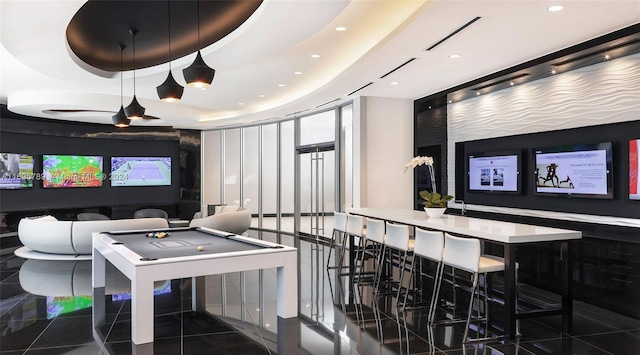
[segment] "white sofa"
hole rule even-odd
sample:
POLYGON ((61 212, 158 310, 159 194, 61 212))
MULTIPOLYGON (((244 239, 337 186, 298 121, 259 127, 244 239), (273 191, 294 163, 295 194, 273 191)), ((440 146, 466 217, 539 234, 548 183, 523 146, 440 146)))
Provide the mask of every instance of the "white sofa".
POLYGON ((195 218, 191 220, 189 227, 205 227, 240 235, 247 231, 251 225, 251 220, 252 218, 250 210, 244 207, 232 206, 225 206, 220 210, 213 215, 201 218, 195 218))
POLYGON ((24 218, 20 220, 18 227, 18 236, 22 244, 34 251, 44 253, 73 255, 92 254, 92 232, 100 232, 130 230, 140 230, 163 229, 169 228, 167 220, 163 218, 126 219, 112 220, 78 221, 60 221, 51 216, 36 218, 24 218))

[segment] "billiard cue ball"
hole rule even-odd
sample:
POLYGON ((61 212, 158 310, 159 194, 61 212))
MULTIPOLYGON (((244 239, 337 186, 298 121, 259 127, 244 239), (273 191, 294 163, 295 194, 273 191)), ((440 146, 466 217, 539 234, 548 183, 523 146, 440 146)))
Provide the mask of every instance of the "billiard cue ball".
POLYGON ((201 245, 197 247, 198 252, 199 251, 203 251, 204 249, 205 248, 201 245))

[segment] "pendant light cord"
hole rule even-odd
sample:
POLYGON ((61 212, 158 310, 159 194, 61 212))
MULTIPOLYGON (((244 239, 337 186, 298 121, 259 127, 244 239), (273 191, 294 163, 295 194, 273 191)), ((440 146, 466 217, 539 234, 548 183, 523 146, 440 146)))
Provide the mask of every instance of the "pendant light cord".
POLYGON ((198 46, 198 50, 200 50, 201 49, 200 44, 200 25, 199 27, 200 19, 200 1, 198 0, 197 3, 197 28, 198 46))
POLYGON ((171 63, 172 59, 171 52, 171 28, 170 15, 171 11, 170 10, 170 6, 171 0, 168 0, 168 37, 169 41, 168 45, 169 49, 169 60, 170 74, 171 72, 171 63))
POLYGON ((120 71, 121 81, 121 107, 123 107, 123 68, 122 70, 123 64, 123 51, 125 47, 124 45, 119 45, 120 51, 120 71))
POLYGON ((134 92, 134 98, 136 94, 136 77, 135 73, 136 69, 135 52, 136 52, 135 37, 137 30, 131 29, 130 32, 132 35, 133 41, 132 39, 133 45, 133 72, 134 92))

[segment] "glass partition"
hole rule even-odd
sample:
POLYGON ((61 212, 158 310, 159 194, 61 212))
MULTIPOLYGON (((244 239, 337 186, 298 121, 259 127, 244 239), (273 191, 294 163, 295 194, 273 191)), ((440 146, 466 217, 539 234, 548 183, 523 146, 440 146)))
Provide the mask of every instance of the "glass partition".
POLYGON ((264 228, 276 230, 277 228, 276 222, 277 214, 278 184, 278 125, 275 124, 262 125, 262 156, 261 167, 262 171, 261 178, 261 205, 262 223, 261 227, 264 228))
POLYGON ((224 131, 223 170, 224 176, 223 203, 229 205, 240 205, 241 175, 241 130, 239 129, 230 129, 224 131))
MULTIPOLYGON (((246 127, 242 129, 242 193, 241 200, 239 204, 246 207, 251 211, 252 215, 257 216, 259 210, 258 206, 259 200, 259 192, 260 148, 260 126, 254 126, 252 127, 246 127)), ((251 227, 258 227, 258 218, 253 218, 251 227)))

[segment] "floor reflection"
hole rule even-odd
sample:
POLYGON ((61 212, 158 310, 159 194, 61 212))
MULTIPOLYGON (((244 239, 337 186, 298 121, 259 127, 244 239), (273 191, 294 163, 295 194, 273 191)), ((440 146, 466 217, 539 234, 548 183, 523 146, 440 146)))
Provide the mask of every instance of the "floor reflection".
MULTIPOLYGON (((299 247, 300 256, 299 317, 285 320, 276 316, 276 276, 274 268, 206 277, 206 312, 192 312, 192 279, 173 280, 157 285, 159 291, 155 298, 155 343, 137 347, 131 343, 130 302, 123 295, 129 291, 129 280, 113 268, 108 269, 107 285, 98 298, 104 301, 104 318, 101 326, 92 331, 93 292, 90 261, 48 261, 26 260, 10 255, 0 256, 0 352, 4 354, 67 353, 90 354, 234 354, 455 354, 504 353, 537 354, 603 353, 630 354, 640 351, 640 321, 576 302, 573 334, 560 333, 559 316, 521 321, 522 337, 513 342, 504 340, 463 346, 462 339, 464 323, 427 326, 427 309, 399 310, 395 296, 374 297, 370 286, 352 287, 351 281, 338 275, 338 270, 326 270, 327 243, 295 238, 291 235, 252 231, 249 236, 299 247)), ((441 318, 452 317, 456 314, 445 309, 437 315, 441 318)), ((541 298, 549 295, 524 285, 527 292, 539 292, 541 298)))

